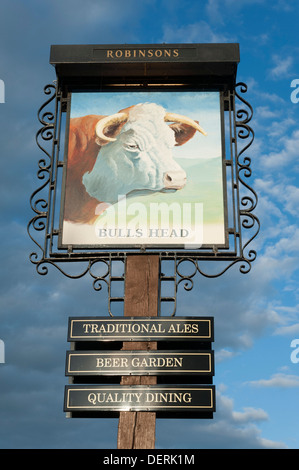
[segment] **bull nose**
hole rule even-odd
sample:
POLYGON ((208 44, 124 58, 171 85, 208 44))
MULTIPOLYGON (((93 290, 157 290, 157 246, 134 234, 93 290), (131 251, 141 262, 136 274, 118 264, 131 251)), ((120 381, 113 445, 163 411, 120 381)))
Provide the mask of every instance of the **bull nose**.
POLYGON ((186 182, 186 173, 183 171, 172 171, 164 173, 164 179, 163 177, 164 187, 167 189, 181 189, 185 186, 186 182))

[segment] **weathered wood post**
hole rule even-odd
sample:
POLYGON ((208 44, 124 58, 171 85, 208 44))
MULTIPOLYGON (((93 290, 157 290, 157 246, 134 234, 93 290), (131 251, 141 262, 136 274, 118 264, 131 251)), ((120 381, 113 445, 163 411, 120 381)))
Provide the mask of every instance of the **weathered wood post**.
MULTIPOLYGON (((126 265, 125 288, 124 316, 137 317, 150 317, 157 316, 158 308, 160 261, 158 255, 132 255, 127 258, 126 265)), ((131 412, 121 411, 119 418, 117 446, 120 449, 154 449, 155 445, 155 438, 156 416, 156 412, 131 412)), ((158 379, 154 376, 123 376, 121 380, 121 385, 139 385, 156 384, 158 379)), ((124 342, 122 350, 157 350, 157 342, 124 342)))

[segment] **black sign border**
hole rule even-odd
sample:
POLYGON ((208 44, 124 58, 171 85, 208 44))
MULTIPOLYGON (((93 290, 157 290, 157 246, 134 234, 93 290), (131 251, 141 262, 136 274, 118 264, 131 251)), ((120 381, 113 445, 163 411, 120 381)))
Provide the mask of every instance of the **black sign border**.
MULTIPOLYGON (((181 375, 185 377, 190 375, 213 376, 215 372, 214 367, 214 351, 210 350, 199 350, 185 351, 177 350, 173 351, 169 350, 149 351, 141 351, 133 350, 129 351, 125 350, 115 351, 77 351, 71 350, 66 352, 66 359, 65 376, 121 376, 125 375, 144 376, 167 376, 174 377, 177 375, 181 375), (124 358, 127 356, 148 356, 149 358, 155 356, 164 356, 176 356, 180 355, 199 356, 209 356, 209 370, 194 370, 168 369, 153 369, 149 370, 129 368, 114 368, 110 370, 98 368, 97 370, 71 370, 71 356, 105 356, 109 357, 114 356, 121 356, 124 358)), ((196 361, 195 357, 192 361, 196 361)))
POLYGON ((147 412, 151 411, 157 413, 157 417, 167 417, 171 416, 176 417, 181 416, 198 418, 202 413, 202 415, 210 418, 216 410, 216 394, 214 385, 190 385, 186 386, 168 385, 134 385, 130 386, 118 385, 106 386, 80 385, 65 385, 64 406, 64 410, 65 412, 74 414, 74 417, 82 417, 91 416, 97 417, 101 415, 108 417, 115 417, 122 411, 142 411, 147 412), (149 407, 136 406, 130 407, 121 407, 117 408, 112 406, 108 406, 104 410, 97 406, 92 407, 80 406, 75 407, 68 404, 69 392, 73 390, 77 390, 82 391, 87 390, 103 392, 106 389, 121 392, 128 390, 132 392, 140 390, 151 392, 156 392, 161 390, 165 391, 170 390, 210 390, 211 394, 211 405, 199 407, 200 406, 164 407, 149 407))
POLYGON ((115 316, 113 317, 69 317, 68 332, 68 342, 89 341, 161 341, 165 340, 170 341, 185 341, 210 342, 214 341, 214 317, 131 317, 115 316), (114 335, 106 336, 94 335, 74 336, 72 326, 74 321, 78 322, 99 321, 115 322, 119 321, 124 322, 153 322, 157 323, 160 321, 176 322, 180 321, 185 323, 190 321, 197 322, 206 321, 210 322, 209 329, 210 336, 191 336, 191 334, 183 336, 183 335, 177 337, 173 334, 169 334, 168 336, 156 335, 139 336, 136 334, 120 335, 118 336, 114 335))

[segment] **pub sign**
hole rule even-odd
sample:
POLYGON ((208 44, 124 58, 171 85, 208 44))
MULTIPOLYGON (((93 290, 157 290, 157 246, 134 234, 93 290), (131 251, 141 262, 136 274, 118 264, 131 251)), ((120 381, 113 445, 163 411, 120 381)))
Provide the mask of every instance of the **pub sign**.
POLYGON ((257 253, 248 246, 259 231, 259 223, 254 211, 257 201, 256 195, 246 180, 251 175, 250 158, 245 154, 253 140, 253 132, 249 125, 253 110, 242 95, 247 89, 246 85, 236 83, 237 68, 240 58, 238 43, 218 44, 94 45, 52 45, 50 53, 50 62, 55 68, 57 80, 43 89, 48 98, 38 113, 41 127, 37 134, 37 143, 43 154, 39 164, 38 177, 42 184, 32 195, 31 206, 35 214, 28 225, 28 233, 38 249, 29 256, 40 274, 47 274, 46 262, 65 272, 60 263, 72 261, 89 261, 89 267, 81 273, 67 276, 79 278, 88 272, 96 279, 107 281, 107 277, 93 275, 92 266, 100 260, 124 260, 131 253, 160 254, 161 260, 223 261, 231 266, 240 261, 240 272, 249 272, 257 253))
POLYGON ((66 170, 64 196, 62 207, 61 245, 127 247, 139 245, 174 248, 179 247, 199 248, 203 245, 225 245, 225 185, 223 172, 222 123, 220 92, 214 91, 128 91, 72 92, 69 104, 69 122, 66 152, 66 170))

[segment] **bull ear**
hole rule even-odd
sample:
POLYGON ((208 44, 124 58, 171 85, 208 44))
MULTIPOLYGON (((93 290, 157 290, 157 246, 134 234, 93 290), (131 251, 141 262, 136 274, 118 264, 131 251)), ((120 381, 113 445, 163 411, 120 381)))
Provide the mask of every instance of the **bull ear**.
MULTIPOLYGON (((169 126, 174 132, 175 134, 176 146, 179 146, 184 144, 192 138, 196 132, 196 129, 187 124, 181 123, 174 123, 169 126)), ((198 125, 198 121, 194 121, 197 123, 198 125)))

